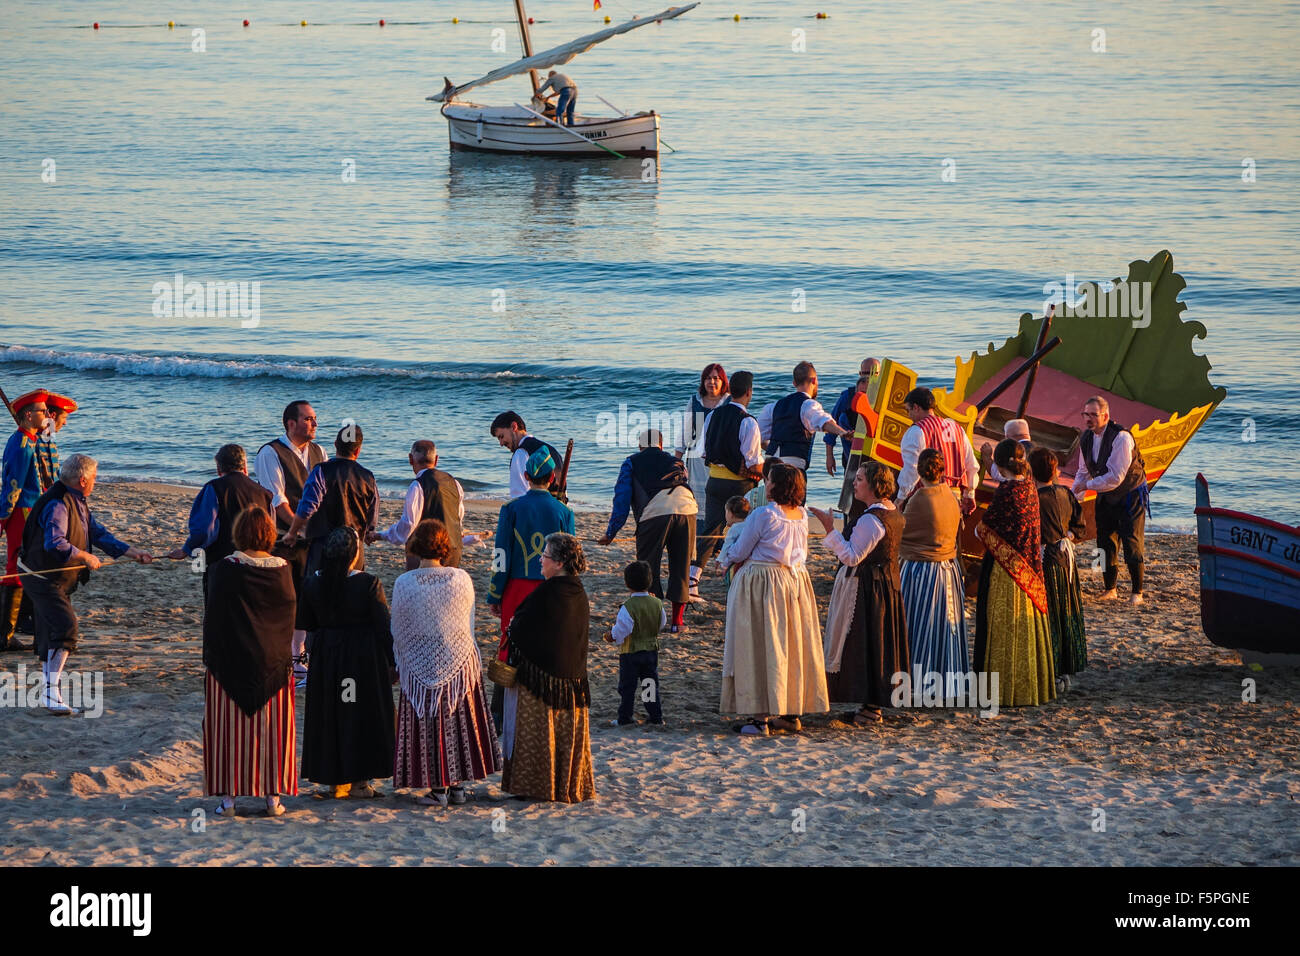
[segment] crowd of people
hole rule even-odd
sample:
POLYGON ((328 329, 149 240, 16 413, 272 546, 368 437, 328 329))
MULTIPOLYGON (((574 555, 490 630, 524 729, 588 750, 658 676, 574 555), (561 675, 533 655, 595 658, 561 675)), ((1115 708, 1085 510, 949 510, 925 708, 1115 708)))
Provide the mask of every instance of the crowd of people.
MULTIPOLYGON (((868 358, 829 414, 818 401, 818 371, 807 361, 794 366, 791 392, 752 415, 753 374, 708 365, 686 410, 683 439, 670 454, 657 431, 645 430, 620 469, 601 546, 611 545, 630 516, 635 522, 635 559, 623 572, 628 595, 603 638, 619 650, 618 726, 634 725, 638 700, 652 725, 665 722, 658 654, 664 636, 681 633, 709 561, 725 575, 726 617, 719 708, 745 737, 802 731, 802 718, 853 704, 839 719, 852 726, 879 723, 896 704, 897 674, 935 681, 940 705, 961 704, 974 672, 997 673, 1001 706, 1031 706, 1053 700, 1087 664, 1080 584, 1072 548, 1085 532, 1080 501, 1095 491, 1098 542, 1107 558, 1104 599, 1115 597, 1118 547, 1124 548, 1136 603, 1141 601, 1146 474, 1130 432, 1110 421, 1104 398, 1087 400, 1073 487, 1060 484, 1058 456, 1033 444, 1024 420, 1008 421, 1003 440, 977 457, 963 428, 938 414, 928 388, 908 392, 901 472, 869 459, 851 474, 853 504, 842 521, 805 501, 815 435, 825 435, 828 472, 850 467, 854 393, 871 391, 881 364, 868 358), (973 530, 983 548, 973 635, 968 635, 960 539, 986 474, 997 490, 973 530), (838 564, 824 617, 808 569, 811 517, 838 564)), ((510 454, 510 498, 499 511, 485 604, 500 626, 488 697, 475 637, 476 591, 461 556, 486 536, 464 533, 464 488, 442 469, 432 439, 415 440, 407 457, 413 473, 397 522, 380 530, 376 477, 360 463, 363 428, 350 420, 335 434, 332 458, 315 440, 319 421, 310 403, 298 400, 283 411, 284 432, 258 449, 251 478, 244 448, 226 444, 214 455, 216 476, 194 496, 185 542, 167 556, 203 569, 204 781, 220 815, 232 814, 236 796, 261 796, 268 815, 280 815, 300 776, 319 785, 315 799, 374 798, 378 779, 419 791, 418 803, 443 806, 465 803, 468 784, 500 772, 502 790, 526 798, 577 803, 595 797, 586 664, 592 611, 581 578, 587 566, 555 446, 534 437, 514 410, 496 416, 489 431, 510 454), (383 583, 366 569, 366 544, 403 546, 407 565, 388 598, 383 583), (297 689, 306 707, 299 769, 294 721, 297 689)), ((114 537, 89 512, 98 466, 86 454, 60 459, 52 438, 76 403, 38 389, 11 403, 18 429, 5 447, 0 508, 7 544, 0 647, 16 650, 20 610, 29 598, 50 713, 73 713, 59 692, 59 675, 78 642, 71 594, 101 563, 91 549, 148 563, 153 556, 114 537)))

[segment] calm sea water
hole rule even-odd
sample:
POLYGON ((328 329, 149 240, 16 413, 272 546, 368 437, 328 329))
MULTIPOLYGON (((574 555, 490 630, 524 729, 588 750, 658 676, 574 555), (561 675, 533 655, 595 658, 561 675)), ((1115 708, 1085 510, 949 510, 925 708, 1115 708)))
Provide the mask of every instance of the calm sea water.
MULTIPOLYGON (((1012 334, 1020 312, 1040 309, 1044 282, 1110 278, 1166 247, 1187 281, 1185 318, 1205 323, 1212 380, 1230 393, 1152 496, 1156 525, 1190 528, 1194 474, 1205 471, 1219 501, 1300 523, 1293 478, 1299 471, 1300 209, 1294 19, 1282 5, 1179 4, 1177 13, 1119 3, 950 3, 927 6, 817 0, 830 19, 787 1, 707 2, 681 19, 609 41, 565 68, 580 84, 579 111, 604 112, 596 93, 625 109, 658 109, 670 152, 650 182, 640 162, 552 162, 449 154, 444 120, 425 98, 448 76, 463 82, 517 57, 520 46, 507 0, 353 3, 4 3, 0 57, 0 383, 11 396, 43 384, 82 401, 59 444, 97 456, 106 475, 204 481, 216 446, 233 439, 252 449, 276 434, 285 402, 308 397, 328 428, 351 416, 367 429, 363 460, 393 492, 409 477, 404 454, 413 437, 434 437, 447 466, 478 495, 504 491, 508 459, 486 430, 495 412, 515 407, 544 439, 577 441, 571 486, 579 504, 606 505, 624 449, 597 443, 602 416, 679 409, 708 361, 758 370, 758 403, 783 395, 795 360, 816 362, 828 399, 851 382, 862 356, 890 356, 917 369, 926 385, 950 385, 953 358, 1012 334), (154 286, 181 272, 188 281, 260 282, 260 319, 157 317, 154 286), (806 313, 791 312, 793 289, 804 289, 806 313), (507 53, 492 50, 494 28, 504 29, 507 53)), ((530 4, 538 50, 662 6, 612 0, 597 14, 582 0, 530 4)), ((490 104, 523 101, 527 80, 516 78, 471 97, 490 104)), ((839 483, 820 471, 812 496, 832 499, 839 483)))

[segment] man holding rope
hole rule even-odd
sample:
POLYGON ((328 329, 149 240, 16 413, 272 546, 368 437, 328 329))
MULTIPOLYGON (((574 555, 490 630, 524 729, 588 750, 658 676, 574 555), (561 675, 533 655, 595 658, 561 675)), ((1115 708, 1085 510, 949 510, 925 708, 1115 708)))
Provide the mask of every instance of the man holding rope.
POLYGON ((22 553, 19 562, 26 588, 34 604, 36 623, 36 655, 42 662, 45 679, 45 707, 55 715, 71 715, 75 711, 64 702, 60 690, 61 673, 69 655, 77 648, 78 623, 69 597, 76 587, 89 579, 90 572, 101 568, 101 561, 90 551, 94 545, 113 557, 127 557, 143 564, 152 562, 152 555, 118 540, 92 517, 88 503, 97 478, 97 462, 86 454, 72 454, 61 465, 59 479, 35 503, 24 528, 22 553))

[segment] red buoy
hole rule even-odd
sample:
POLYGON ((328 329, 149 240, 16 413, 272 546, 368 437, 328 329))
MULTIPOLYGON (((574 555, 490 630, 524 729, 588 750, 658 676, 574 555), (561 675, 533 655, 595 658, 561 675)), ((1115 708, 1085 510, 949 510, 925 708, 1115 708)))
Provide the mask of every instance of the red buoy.
POLYGON ((530 25, 534 23, 534 18, 530 17, 529 16, 528 21, 530 25))
POLYGON ((248 19, 244 19, 242 23, 244 27, 248 27, 250 26, 250 22, 248 19))
POLYGON ((384 27, 385 25, 385 20, 381 18, 378 22, 379 27, 384 27))
POLYGON ((98 30, 100 29, 100 25, 97 21, 93 23, 93 28, 94 30, 98 30))

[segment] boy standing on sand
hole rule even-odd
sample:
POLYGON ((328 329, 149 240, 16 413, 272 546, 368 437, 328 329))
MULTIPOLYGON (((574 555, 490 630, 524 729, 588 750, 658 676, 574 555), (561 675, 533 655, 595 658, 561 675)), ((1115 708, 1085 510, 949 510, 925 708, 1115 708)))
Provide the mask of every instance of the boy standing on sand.
POLYGON ((631 593, 620 609, 615 623, 605 641, 620 644, 618 688, 620 703, 614 726, 623 726, 635 723, 633 716, 638 692, 644 701, 650 724, 663 724, 657 665, 658 659, 658 635, 667 625, 667 618, 662 601, 649 593, 652 575, 649 563, 637 560, 626 567, 624 573, 625 583, 631 593))

